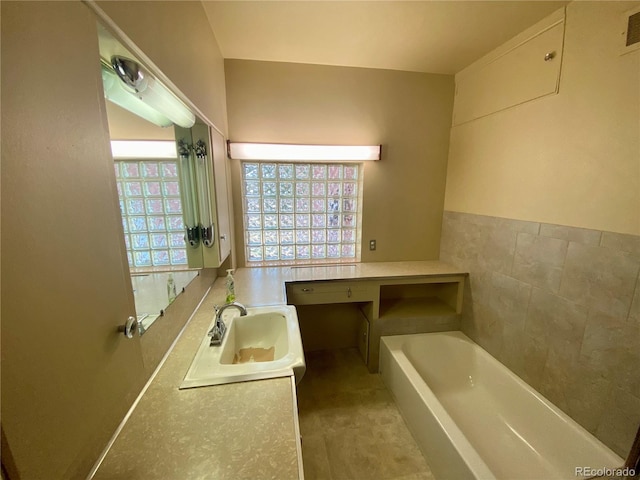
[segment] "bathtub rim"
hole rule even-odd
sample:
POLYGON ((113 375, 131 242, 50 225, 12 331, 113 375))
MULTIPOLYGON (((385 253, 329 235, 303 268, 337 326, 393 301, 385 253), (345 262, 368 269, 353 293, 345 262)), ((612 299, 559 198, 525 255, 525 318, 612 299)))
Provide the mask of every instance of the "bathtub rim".
MULTIPOLYGON (((594 435, 518 376, 514 372, 466 335, 461 331, 436 332, 382 336, 380 340, 380 351, 386 349, 389 355, 394 358, 399 367, 408 378, 411 384, 423 401, 431 400, 429 407, 434 406, 434 416, 438 424, 450 440, 455 439, 461 443, 453 446, 467 466, 477 478, 496 478, 494 474, 441 403, 436 395, 413 365, 402 349, 404 343, 410 339, 429 336, 449 337, 468 344, 475 350, 481 350, 480 354, 486 354, 489 364, 498 368, 506 374, 508 379, 531 394, 554 414, 567 424, 578 431, 592 447, 602 450, 604 455, 611 457, 611 462, 622 467, 624 460, 594 435), (453 427, 453 437, 445 428, 439 416, 453 427), (467 447, 472 454, 469 462, 461 452, 462 448, 467 455, 467 447)), ((381 359, 379 367, 381 376, 383 367, 381 359)))
MULTIPOLYGON (((438 334, 445 334, 451 332, 431 332, 433 333, 403 335, 381 336, 379 371, 382 377, 385 378, 385 373, 383 367, 383 356, 388 355, 394 359, 396 364, 423 404, 425 409, 429 410, 439 429, 439 433, 447 438, 458 458, 475 478, 486 480, 496 480, 496 477, 452 418, 403 352, 401 341, 408 337, 438 334), (401 355, 393 355, 393 349, 387 343, 398 345, 394 348, 401 355), (385 339, 397 339, 390 342, 386 342, 385 339)), ((427 453, 421 444, 417 442, 423 454, 429 458, 429 464, 433 470, 440 470, 440 467, 433 468, 438 462, 427 453)), ((418 436, 412 431, 415 427, 415 422, 409 422, 401 408, 401 413, 414 437, 418 436)), ((395 392, 390 388, 385 380, 385 384, 399 407, 402 400, 397 398, 395 392)))

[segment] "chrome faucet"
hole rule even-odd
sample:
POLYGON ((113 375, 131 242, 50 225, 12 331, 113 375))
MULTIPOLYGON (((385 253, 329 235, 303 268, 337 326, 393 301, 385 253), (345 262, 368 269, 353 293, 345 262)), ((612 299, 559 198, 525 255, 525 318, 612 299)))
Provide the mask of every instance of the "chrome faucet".
POLYGON ((214 325, 207 335, 211 337, 210 346, 220 346, 226 332, 226 326, 222 318, 222 314, 227 308, 234 307, 240 311, 240 315, 243 316, 247 315, 247 308, 238 302, 234 302, 219 306, 215 306, 215 321, 214 325))

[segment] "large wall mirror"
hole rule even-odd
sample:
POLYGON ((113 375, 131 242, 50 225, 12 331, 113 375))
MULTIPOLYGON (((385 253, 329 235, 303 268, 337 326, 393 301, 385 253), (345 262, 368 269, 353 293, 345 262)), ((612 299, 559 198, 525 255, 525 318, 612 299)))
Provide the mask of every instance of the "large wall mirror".
POLYGON ((154 77, 107 29, 98 25, 102 73, 114 165, 123 229, 140 333, 144 333, 183 289, 197 276, 200 268, 218 268, 230 253, 229 225, 219 226, 216 198, 221 197, 226 206, 226 176, 213 163, 214 153, 225 168, 225 140, 221 134, 195 115, 154 77), (175 100, 180 104, 174 112, 170 103, 175 100), (148 108, 147 99, 144 95, 149 95, 152 108, 148 108), (139 89, 136 82, 146 82, 139 89), (170 110, 165 116, 163 107, 170 110))

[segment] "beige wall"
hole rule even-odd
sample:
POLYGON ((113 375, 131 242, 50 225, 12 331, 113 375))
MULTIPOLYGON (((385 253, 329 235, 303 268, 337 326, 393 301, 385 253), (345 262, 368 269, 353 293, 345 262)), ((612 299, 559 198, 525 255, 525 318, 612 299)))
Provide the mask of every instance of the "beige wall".
POLYGON ((565 42, 559 94, 546 97, 452 128, 445 202, 446 210, 636 234, 640 233, 640 57, 640 51, 619 56, 621 14, 639 2, 574 2, 567 6, 565 42))
POLYGON ((210 121, 225 134, 227 130, 225 92, 224 65, 222 56, 214 35, 208 22, 202 3, 198 1, 97 1, 99 6, 159 68, 204 115, 210 121))
MULTIPOLYGON (((236 60, 225 60, 230 139, 238 141, 285 143, 354 144, 383 144, 383 161, 366 163, 364 175, 363 234, 362 261, 426 260, 438 258, 439 244, 453 95, 453 78, 449 76, 384 70, 236 60), (377 239, 377 250, 371 253, 367 247, 370 239, 377 239)), ((244 262, 239 171, 239 162, 232 161, 233 176, 236 246, 240 265, 244 262)))
MULTIPOLYGON (((136 312, 128 273, 103 100, 99 86, 101 81, 96 24, 93 14, 81 2, 2 2, 2 352, 2 429, 16 464, 9 467, 11 479, 84 478, 146 380, 140 341, 126 339, 116 328, 136 312)), ((8 457, 2 449, 3 467, 8 457)))
MULTIPOLYGON (((179 297, 159 325, 140 338, 128 340, 116 330, 135 310, 127 266, 109 140, 105 102, 102 95, 95 14, 83 2, 2 2, 2 313, 2 461, 12 478, 85 478, 159 360, 197 303, 195 290, 179 297)), ((221 130, 226 126, 223 63, 199 2, 172 3, 150 2, 143 6, 131 1, 106 6, 130 36, 138 38, 148 55, 221 130)), ((215 272, 209 271, 197 282, 201 294, 212 281, 215 272)))

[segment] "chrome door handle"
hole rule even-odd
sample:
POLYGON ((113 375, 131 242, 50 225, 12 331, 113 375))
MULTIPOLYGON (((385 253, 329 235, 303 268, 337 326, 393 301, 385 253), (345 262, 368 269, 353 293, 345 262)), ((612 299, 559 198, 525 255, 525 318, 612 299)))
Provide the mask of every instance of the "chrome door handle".
POLYGON ((125 324, 118 327, 118 331, 123 333, 129 339, 133 338, 136 332, 139 332, 139 325, 137 319, 133 316, 129 316, 125 324))
POLYGON ((306 293, 314 291, 314 289, 312 288, 302 288, 301 291, 306 293))
POLYGON ((347 289, 347 297, 350 298, 351 298, 352 294, 351 288, 349 286, 347 289))

